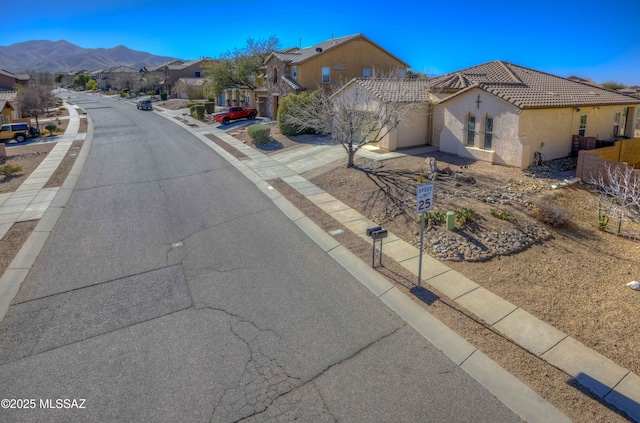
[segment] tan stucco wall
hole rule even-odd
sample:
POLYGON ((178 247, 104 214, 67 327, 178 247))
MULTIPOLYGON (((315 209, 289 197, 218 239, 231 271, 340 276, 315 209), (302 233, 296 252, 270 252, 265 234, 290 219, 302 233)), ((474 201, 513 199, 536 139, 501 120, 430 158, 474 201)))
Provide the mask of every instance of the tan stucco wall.
MULTIPOLYGON (((521 114, 519 136, 522 142, 530 145, 530 154, 528 158, 530 164, 536 150, 542 152, 547 160, 565 157, 570 154, 572 136, 578 134, 580 125, 580 117, 586 114, 587 118, 585 136, 600 139, 607 139, 613 136, 614 117, 617 112, 623 113, 625 107, 634 107, 632 106, 615 105, 613 106, 587 106, 564 108, 536 109, 524 109, 521 114)), ((525 154, 523 160, 528 159, 525 154)))
POLYGON ((297 83, 309 90, 314 90, 320 87, 325 87, 341 82, 345 83, 354 78, 363 76, 363 68, 367 67, 376 70, 380 70, 384 72, 395 71, 399 69, 406 70, 406 66, 396 59, 370 42, 363 39, 358 39, 346 43, 333 49, 328 49, 318 56, 298 65, 298 76, 297 83), (330 67, 330 84, 322 84, 322 67, 330 67), (344 66, 344 69, 335 69, 334 66, 344 66))
POLYGON ((458 155, 464 157, 505 165, 521 167, 523 148, 518 138, 518 128, 520 117, 518 107, 478 89, 474 89, 437 106, 434 112, 434 140, 433 144, 438 146, 441 151, 458 155), (468 113, 473 113, 476 118, 476 126, 475 147, 466 147, 466 121, 468 113), (493 136, 491 149, 483 149, 485 121, 484 120, 487 115, 493 117, 493 136), (482 103, 477 104, 478 94, 482 103))
POLYGON ((380 141, 380 147, 392 151, 402 148, 424 145, 428 144, 429 138, 429 109, 428 105, 424 105, 409 113, 398 125, 395 129, 380 141))

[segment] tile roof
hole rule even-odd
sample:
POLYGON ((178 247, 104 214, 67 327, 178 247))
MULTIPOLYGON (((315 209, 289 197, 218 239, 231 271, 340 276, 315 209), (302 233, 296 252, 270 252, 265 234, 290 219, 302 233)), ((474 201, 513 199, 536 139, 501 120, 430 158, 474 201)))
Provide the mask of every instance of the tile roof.
POLYGON ((355 78, 346 85, 356 84, 374 95, 381 100, 387 102, 427 102, 431 100, 429 86, 429 81, 425 79, 414 79, 376 78, 355 78))
POLYGON ((282 76, 281 79, 292 88, 296 90, 302 90, 305 89, 294 80, 289 76, 282 76))
POLYGON ((30 80, 30 76, 27 74, 15 74, 10 72, 3 69, 0 69, 0 74, 13 78, 17 80, 24 81, 30 80))
MULTIPOLYGON (((300 49, 298 48, 291 48, 272 53, 272 55, 285 62, 296 64, 301 63, 321 54, 326 51, 334 48, 356 39, 363 39, 370 42, 390 55, 403 64, 408 67, 408 65, 361 34, 355 34, 351 35, 330 39, 313 46, 300 49)), ((269 59, 267 58, 265 62, 269 59)))
POLYGON ((0 89, 0 100, 15 101, 17 97, 17 91, 13 90, 4 90, 0 89))
POLYGON ((433 90, 440 91, 458 90, 458 92, 440 101, 444 102, 472 88, 477 87, 509 102, 520 108, 539 108, 618 104, 636 104, 640 103, 639 99, 580 82, 575 81, 501 61, 493 61, 431 79, 430 84, 433 90))

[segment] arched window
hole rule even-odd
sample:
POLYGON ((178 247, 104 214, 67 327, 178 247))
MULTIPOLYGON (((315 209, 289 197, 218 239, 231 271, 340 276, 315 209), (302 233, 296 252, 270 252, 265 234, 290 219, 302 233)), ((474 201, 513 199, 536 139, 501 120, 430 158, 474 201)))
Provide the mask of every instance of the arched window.
POLYGON ((483 148, 486 149, 490 149, 492 148, 493 126, 493 118, 488 115, 485 116, 484 135, 484 139, 483 148))
POLYGON ((475 116, 471 113, 469 113, 467 117, 467 136, 466 145, 472 147, 475 145, 475 116))
POLYGON ((273 83, 277 83, 278 81, 278 70, 275 66, 273 69, 273 83))

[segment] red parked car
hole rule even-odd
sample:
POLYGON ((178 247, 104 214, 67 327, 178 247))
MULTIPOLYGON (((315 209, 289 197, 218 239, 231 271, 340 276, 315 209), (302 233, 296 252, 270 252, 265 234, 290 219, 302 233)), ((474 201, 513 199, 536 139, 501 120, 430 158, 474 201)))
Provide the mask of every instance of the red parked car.
POLYGON ((235 120, 246 118, 251 120, 256 118, 257 114, 257 109, 238 107, 230 107, 227 112, 223 112, 214 114, 215 121, 226 125, 230 123, 230 121, 235 120))

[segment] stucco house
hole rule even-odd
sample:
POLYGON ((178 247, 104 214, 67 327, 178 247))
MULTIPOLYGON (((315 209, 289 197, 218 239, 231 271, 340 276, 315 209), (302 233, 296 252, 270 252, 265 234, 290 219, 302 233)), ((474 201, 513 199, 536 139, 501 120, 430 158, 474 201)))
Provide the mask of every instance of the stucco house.
POLYGON ((140 79, 140 75, 138 70, 127 66, 122 65, 120 66, 113 67, 107 70, 99 70, 89 75, 93 78, 95 74, 95 79, 97 83, 97 88, 101 90, 106 90, 110 89, 119 90, 134 90, 139 83, 140 79))
POLYGON ((16 74, 0 69, 0 103, 5 102, 2 109, 3 123, 5 123, 21 119, 21 111, 19 108, 19 103, 16 101, 17 97, 17 85, 28 86, 30 78, 29 75, 23 74, 16 74))
POLYGON ((12 113, 14 110, 14 108, 10 102, 6 100, 1 100, 0 98, 0 124, 9 123, 13 122, 12 121, 12 113))
POLYGON ((328 88, 337 84, 346 82, 357 77, 371 77, 377 72, 405 72, 409 66, 401 60, 361 34, 357 34, 338 38, 333 38, 313 46, 304 48, 293 48, 277 51, 269 55, 264 61, 264 83, 261 89, 255 91, 258 113, 276 119, 279 100, 289 94, 296 94, 306 90, 312 91, 321 88, 328 88))
MULTIPOLYGON (((403 103, 411 106, 406 108, 401 105, 393 108, 394 113, 407 113, 395 128, 388 130, 384 127, 382 131, 384 135, 380 141, 380 147, 393 151, 397 149, 423 145, 429 140, 430 119, 434 98, 431 93, 428 79, 415 79, 363 78, 353 78, 332 96, 334 97, 341 96, 346 102, 347 107, 357 107, 374 115, 378 115, 379 103, 403 103)), ((383 111, 383 115, 388 114, 383 111)))
MULTIPOLYGON (((385 101, 405 101, 416 96, 414 92, 403 93, 398 90, 423 89, 429 92, 420 97, 421 102, 429 98, 430 106, 423 108, 424 116, 412 116, 381 142, 379 146, 392 150, 398 148, 421 145, 434 145, 444 152, 493 163, 524 168, 532 163, 537 153, 546 160, 569 156, 582 146, 581 142, 588 141, 589 146, 608 143, 620 137, 633 138, 640 118, 640 99, 598 87, 592 84, 568 79, 501 61, 494 61, 430 79, 427 83, 417 81, 395 86, 394 91, 376 94, 385 101)), ((376 93, 374 81, 351 81, 363 88, 376 93)))
POLYGON ((571 155, 576 137, 593 138, 597 140, 611 140, 621 137, 633 138, 640 99, 502 61, 493 61, 432 79, 430 86, 438 100, 434 105, 432 125, 432 144, 438 146, 441 151, 498 164, 527 168, 532 162, 537 151, 548 160, 571 155))
POLYGON ((173 96, 177 96, 177 93, 175 89, 175 85, 180 78, 203 78, 203 65, 207 62, 212 60, 207 58, 203 58, 201 59, 178 63, 174 62, 165 66, 164 67, 164 91, 173 96))

